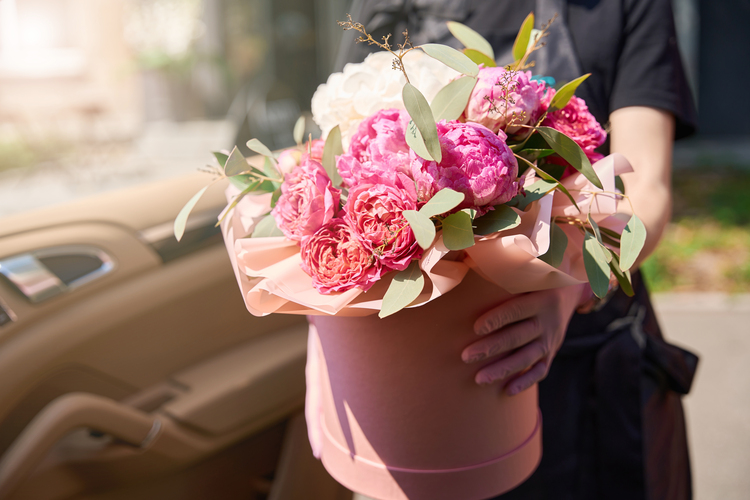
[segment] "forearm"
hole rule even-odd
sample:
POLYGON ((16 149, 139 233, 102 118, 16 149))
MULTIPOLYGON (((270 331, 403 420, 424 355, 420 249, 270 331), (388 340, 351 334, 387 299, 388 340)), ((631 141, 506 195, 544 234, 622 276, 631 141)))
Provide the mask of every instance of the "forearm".
MULTIPOLYGON (((647 238, 643 249, 635 265, 639 265, 649 255, 654 251, 671 216, 672 201, 671 184, 672 151, 675 123, 674 117, 668 112, 646 107, 628 107, 617 110, 610 115, 611 130, 611 151, 623 154, 633 166, 634 172, 622 175, 626 194, 632 204, 632 208, 645 225, 647 232, 647 238)), ((626 202, 622 205, 630 212, 630 204, 626 202)))

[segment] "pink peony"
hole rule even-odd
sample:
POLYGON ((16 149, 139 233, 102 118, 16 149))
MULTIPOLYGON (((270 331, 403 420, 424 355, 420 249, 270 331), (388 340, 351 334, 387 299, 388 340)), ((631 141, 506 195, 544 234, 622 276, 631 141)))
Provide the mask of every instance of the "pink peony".
POLYGON ((427 201, 442 188, 450 188, 465 194, 465 200, 456 209, 471 208, 476 209, 480 215, 489 211, 491 206, 507 202, 517 194, 519 188, 517 160, 505 142, 506 136, 501 130, 497 135, 487 128, 478 124, 440 121, 437 126, 442 152, 442 160, 440 165, 433 161, 428 161, 412 153, 412 171, 420 201, 427 201))
POLYGON ((540 82, 530 80, 532 74, 527 71, 510 71, 500 67, 481 67, 478 76, 478 81, 472 92, 470 99, 464 113, 465 120, 483 125, 494 132, 503 131, 508 134, 514 134, 521 129, 520 125, 533 124, 538 120, 542 113, 540 98, 545 85, 540 82))
POLYGON ((351 187, 374 175, 394 180, 398 173, 409 173, 409 153, 410 149, 406 143, 405 136, 406 127, 410 117, 406 111, 395 109, 385 109, 379 111, 362 121, 352 139, 347 153, 339 157, 337 161, 337 167, 344 183, 351 187))
POLYGON ((413 184, 407 180, 407 186, 412 189, 401 187, 381 180, 373 183, 361 183, 351 189, 344 208, 345 218, 365 246, 387 269, 404 270, 413 259, 421 258, 422 251, 408 223, 401 213, 405 210, 417 210, 417 199, 413 184))
MULTIPOLYGON (((583 99, 573 96, 567 105, 561 109, 548 114, 542 124, 564 133, 576 142, 583 150, 592 163, 605 157, 594 150, 605 142, 607 134, 591 113, 583 99)), ((555 90, 551 88, 547 90, 543 105, 544 109, 547 109, 551 100, 555 94, 555 90)))
POLYGON ((285 176, 285 180, 281 187, 282 193, 272 213, 278 226, 287 238, 295 241, 299 241, 312 234, 333 218, 338 209, 340 198, 340 191, 334 188, 321 164, 313 160, 305 160, 285 176))
POLYGON ((312 235, 302 241, 300 252, 303 270, 312 277, 313 287, 321 293, 326 294, 346 291, 359 286, 366 291, 382 276, 382 269, 380 263, 362 243, 353 230, 343 219, 335 218, 312 235))

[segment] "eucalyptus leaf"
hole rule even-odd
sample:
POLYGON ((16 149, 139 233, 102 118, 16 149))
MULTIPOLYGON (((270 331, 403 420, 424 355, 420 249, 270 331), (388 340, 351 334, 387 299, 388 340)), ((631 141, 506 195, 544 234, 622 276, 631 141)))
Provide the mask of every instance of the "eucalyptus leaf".
POLYGON ((416 125, 424 141, 425 146, 431 157, 439 164, 442 159, 442 154, 434 118, 428 102, 419 90, 409 83, 405 83, 402 94, 405 107, 412 120, 416 125))
POLYGON ((236 196, 229 206, 223 211, 223 215, 221 217, 215 225, 217 228, 224 220, 244 197, 251 192, 258 190, 261 183, 259 180, 255 180, 236 196))
POLYGON ((479 71, 478 65, 463 53, 451 47, 440 44, 424 44, 419 47, 429 56, 441 62, 447 66, 467 76, 476 76, 479 71))
POLYGON ((276 179, 271 182, 274 190, 280 186, 281 174, 270 158, 266 157, 265 156, 264 161, 263 171, 265 175, 271 179, 276 179))
POLYGON ((463 211, 459 211, 446 217, 442 222, 442 230, 443 242, 449 250, 461 250, 473 246, 475 242, 471 218, 469 214, 463 211))
POLYGON ((525 193, 519 194, 511 200, 507 205, 523 210, 531 203, 540 199, 550 192, 558 185, 556 181, 538 180, 524 189, 525 193))
POLYGON ((608 291, 609 286, 610 270, 605 253, 605 249, 590 232, 586 232, 583 247, 583 257, 585 270, 592 290, 597 297, 604 298, 608 291))
POLYGON ((306 121, 304 115, 303 115, 298 118, 295 124, 293 130, 293 137, 297 145, 301 145, 304 140, 304 136, 306 121))
POLYGON ((645 226, 637 216, 633 214, 623 231, 621 236, 620 255, 620 270, 625 271, 630 269, 637 259, 645 243, 647 234, 645 226))
POLYGON ((531 168, 544 180, 550 182, 554 182, 557 188, 565 195, 566 195, 573 205, 580 211, 580 209, 577 204, 577 203, 567 188, 561 183, 556 179, 549 174, 538 167, 521 156, 517 154, 515 156, 523 162, 530 168, 531 168))
POLYGON ((484 54, 492 60, 494 61, 495 57, 494 52, 491 45, 484 37, 474 30, 459 22, 452 21, 447 23, 448 28, 455 38, 459 40, 467 49, 473 49, 484 54))
POLYGON ((589 77, 591 73, 588 73, 565 84, 556 92, 550 103, 549 110, 551 112, 565 107, 573 96, 579 85, 589 77))
POLYGON ((634 296, 634 290, 632 286, 632 278, 629 270, 624 272, 620 269, 618 257, 614 252, 611 252, 612 256, 612 260, 610 263, 610 269, 618 281, 620 287, 627 296, 634 296))
POLYGON ((495 61, 485 54, 475 49, 465 48, 463 51, 471 60, 477 64, 482 64, 486 67, 496 67, 495 61))
POLYGON ((492 210, 480 217, 474 219, 475 233, 479 235, 486 235, 505 230, 511 229, 517 227, 521 222, 521 218, 513 209, 506 205, 498 205, 492 210))
POLYGON ((232 150, 228 158, 225 163, 224 171, 226 175, 230 177, 236 175, 249 171, 251 167, 246 160, 237 147, 235 146, 232 150))
POLYGON ((275 158, 271 150, 262 143, 262 142, 257 139, 251 139, 245 144, 249 149, 263 156, 270 158, 275 161, 275 158))
POLYGON ((236 175, 231 177, 227 177, 230 183, 242 191, 254 182, 256 182, 256 179, 250 175, 236 175))
POLYGON ((406 144, 420 157, 428 161, 434 161, 427 150, 420 132, 412 120, 409 120, 405 134, 406 144))
POLYGON ((472 92, 477 81, 477 78, 465 76, 451 82, 442 88, 435 97, 430 105, 435 120, 439 121, 443 119, 449 121, 457 120, 463 113, 469 101, 472 92))
POLYGON ((271 204, 270 205, 272 209, 275 208, 276 205, 282 193, 281 188, 277 188, 272 194, 271 200, 271 204))
POLYGON ((589 181, 597 187, 603 189, 602 184, 581 147, 568 136, 556 130, 549 127, 538 127, 537 130, 552 149, 586 177, 589 181))
POLYGON ((395 275, 388 289, 384 295, 382 303, 381 310, 378 315, 381 319, 393 314, 408 306, 417 298, 424 288, 425 280, 421 270, 418 261, 412 261, 410 265, 404 270, 395 275))
POLYGON ((539 259, 554 267, 559 267, 562 262, 568 243, 568 239, 565 233, 557 224, 553 223, 550 228, 550 246, 547 252, 539 257, 539 259))
POLYGON ((414 210, 406 210, 402 212, 402 214, 409 224, 419 245, 424 249, 430 248, 435 238, 436 233, 434 225, 431 219, 424 215, 414 210))
POLYGON ((555 151, 551 149, 522 149, 518 154, 528 161, 533 162, 537 160, 548 156, 555 153, 555 151))
POLYGON ((225 154, 220 152, 212 152, 212 153, 219 164, 222 168, 224 168, 226 164, 227 158, 228 160, 228 155, 225 154))
POLYGON ((515 61, 518 61, 522 59, 526 53, 529 44, 534 23, 534 15, 532 11, 524 20, 514 42, 512 52, 515 61))
POLYGON ((616 176, 615 177, 615 187, 620 193, 625 194, 625 187, 622 179, 620 175, 616 176))
POLYGON ((190 213, 209 186, 205 186, 194 195, 182 208, 175 219, 173 229, 174 234, 177 241, 180 241, 184 233, 188 218, 190 213))
POLYGON ((604 249, 604 255, 608 264, 610 264, 612 257, 611 258, 612 252, 604 246, 604 242, 603 242, 600 230, 598 225, 589 214, 588 221, 594 231, 594 235, 599 243, 604 249))
POLYGON ((322 159, 322 164, 324 168, 335 187, 340 186, 342 181, 336 165, 336 156, 343 154, 343 149, 340 129, 337 124, 329 133, 325 141, 322 159))
POLYGON ((273 216, 269 214, 259 221, 255 226, 253 233, 251 237, 253 238, 266 237, 273 237, 284 236, 283 232, 279 229, 273 216))
POLYGON ((420 208, 419 213, 429 218, 433 216, 443 214, 450 211, 464 201, 466 195, 449 188, 444 188, 437 193, 424 205, 420 208))

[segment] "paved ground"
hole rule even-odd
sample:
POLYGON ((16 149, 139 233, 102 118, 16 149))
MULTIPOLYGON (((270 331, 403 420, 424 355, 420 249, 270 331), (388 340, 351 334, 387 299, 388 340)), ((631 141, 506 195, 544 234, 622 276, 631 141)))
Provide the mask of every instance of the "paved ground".
POLYGON ((688 348, 702 357, 692 391, 685 399, 692 459, 696 500, 747 500, 750 496, 750 295, 729 296, 707 293, 703 294, 665 294, 655 297, 656 308, 666 335, 672 342, 688 348))

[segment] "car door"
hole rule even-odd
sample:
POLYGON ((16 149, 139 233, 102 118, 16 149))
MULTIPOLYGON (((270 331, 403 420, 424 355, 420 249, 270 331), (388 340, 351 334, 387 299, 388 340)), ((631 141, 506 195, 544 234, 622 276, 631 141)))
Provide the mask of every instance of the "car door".
POLYGON ((258 318, 246 312, 221 236, 213 226, 225 202, 222 186, 212 188, 194 210, 182 242, 175 242, 171 223, 184 202, 207 181, 204 174, 192 174, 0 219, 0 499, 90 499, 321 498, 351 498, 351 494, 334 482, 310 454, 301 412, 303 406, 306 324, 303 317, 280 315, 258 318))

